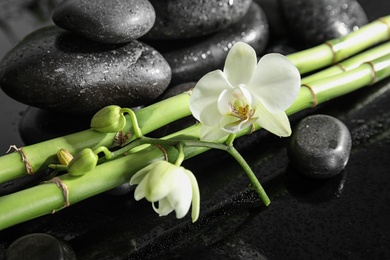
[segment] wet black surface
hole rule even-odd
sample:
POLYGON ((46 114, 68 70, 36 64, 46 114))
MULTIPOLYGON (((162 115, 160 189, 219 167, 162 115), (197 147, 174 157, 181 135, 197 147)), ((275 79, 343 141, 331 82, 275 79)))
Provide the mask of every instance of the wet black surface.
MULTIPOLYGON (((201 218, 193 225, 188 217, 178 221, 172 216, 160 218, 152 211, 150 203, 145 201, 135 202, 132 195, 116 196, 103 194, 79 203, 57 213, 24 223, 0 232, 0 260, 10 244, 22 236, 33 233, 47 233, 67 242, 77 254, 78 259, 146 259, 150 258, 167 259, 364 259, 388 259, 390 255, 390 188, 389 161, 390 149, 390 78, 379 83, 291 117, 293 126, 307 115, 321 113, 339 118, 349 128, 352 138, 352 149, 349 161, 342 173, 331 178, 320 180, 315 180, 302 176, 290 167, 286 150, 287 139, 281 139, 261 131, 237 140, 237 146, 261 180, 272 200, 271 206, 265 208, 255 194, 247 189, 248 180, 238 165, 224 153, 211 151, 188 161, 184 164, 197 175, 201 191, 201 218)), ((18 132, 18 124, 25 107, 0 93, 0 113, 1 123, 0 152, 6 151, 10 144, 22 145, 18 132)), ((390 13, 388 1, 361 1, 371 20, 390 13)))

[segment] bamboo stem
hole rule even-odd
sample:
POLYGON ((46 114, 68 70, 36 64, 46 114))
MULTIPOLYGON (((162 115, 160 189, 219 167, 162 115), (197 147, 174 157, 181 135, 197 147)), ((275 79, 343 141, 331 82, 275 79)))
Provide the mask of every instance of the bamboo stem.
POLYGON ((362 63, 370 61, 379 58, 388 54, 390 54, 390 41, 385 43, 371 49, 356 55, 321 71, 311 75, 307 76, 302 79, 302 84, 308 84, 313 81, 314 81, 328 77, 354 69, 361 65, 362 63))
MULTIPOLYGON (((25 221, 60 210, 67 204, 73 204, 102 192, 113 188, 127 182, 135 172, 155 160, 162 160, 166 155, 159 149, 151 146, 147 149, 98 165, 91 171, 80 177, 72 177, 68 173, 57 178, 63 185, 58 187, 54 182, 40 185, 8 195, 0 197, 0 230, 25 221), (64 186, 68 191, 65 199, 64 186)), ((353 70, 325 79, 313 82, 310 90, 306 87, 302 87, 298 99, 285 113, 291 114, 312 106, 314 102, 321 103, 355 90, 384 78, 390 76, 390 54, 376 60, 365 63, 353 70)), ((165 137, 164 139, 178 139, 193 140, 199 137, 200 124, 198 124, 165 137)), ((184 147, 185 160, 206 151, 209 147, 184 147)), ((177 157, 177 150, 169 147, 165 150, 171 160, 177 157)), ((252 133, 252 129, 248 128, 238 133, 237 137, 252 133)), ((261 129, 259 125, 255 125, 255 130, 261 129)))
POLYGON ((289 60, 293 62, 297 67, 301 74, 316 70, 336 63, 349 57, 369 47, 377 44, 380 42, 390 39, 390 16, 386 16, 362 27, 358 30, 343 37, 331 40, 321 45, 312 48, 288 55, 289 60))
MULTIPOLYGON (((24 147, 18 148, 19 152, 10 153, 0 157, 0 183, 2 183, 27 174, 26 166, 26 162, 23 162, 21 152, 22 151, 28 164, 32 167, 32 174, 46 168, 50 163, 57 163, 56 152, 61 149, 65 149, 74 155, 85 148, 89 148, 94 149, 100 146, 115 147, 114 141, 116 133, 108 133, 110 134, 101 133, 92 129, 88 129, 80 132, 53 139, 24 147)), ((189 93, 184 93, 175 97, 164 100, 139 110, 135 112, 142 132, 146 134, 174 121, 191 114, 189 107, 189 93)), ((127 114, 127 121, 124 132, 133 134, 133 127, 127 114)), ((134 140, 135 136, 132 136, 129 141, 134 140)))
MULTIPOLYGON (((67 188, 69 196, 68 201, 70 205, 100 193, 118 186, 128 181, 135 172, 149 164, 150 162, 163 158, 162 153, 159 149, 152 149, 154 150, 144 151, 117 159, 97 166, 94 170, 89 172, 82 176, 78 177, 73 177, 68 174, 58 177, 67 188)), ((54 183, 48 182, 16 193, 0 197, 0 230, 31 219, 41 216, 54 213, 64 208, 65 200, 63 190, 54 183)))
MULTIPOLYGON (((82 176, 72 177, 68 173, 56 178, 56 182, 43 184, 5 196, 0 197, 0 230, 25 221, 60 210, 65 206, 70 205, 120 185, 128 181, 134 173, 155 160, 162 160, 167 156, 171 159, 177 157, 177 150, 169 147, 163 151, 155 147, 150 147, 113 160, 107 161, 97 166, 91 171, 82 176)), ((370 53, 382 57, 369 61, 374 56, 365 56, 364 63, 360 59, 364 56, 358 56, 354 60, 343 63, 348 65, 348 71, 334 71, 324 77, 317 76, 303 82, 297 101, 285 112, 289 115, 353 91, 376 82, 390 76, 390 54, 387 46, 385 51, 386 55, 375 53, 370 53)), ((16 149, 18 151, 0 157, 0 183, 46 168, 48 164, 57 162, 56 155, 57 151, 63 148, 74 154, 85 148, 95 149, 101 146, 114 147, 115 134, 104 134, 90 129, 78 133, 54 139, 44 142, 16 149)), ((299 69, 303 73, 334 63, 379 42, 390 38, 390 16, 380 19, 343 38, 330 41, 325 44, 287 56, 299 69)), ((189 95, 186 93, 151 105, 135 112, 142 133, 148 133, 178 119, 190 115, 189 104, 189 95)), ((200 125, 198 124, 165 137, 162 139, 198 139, 200 131, 200 125)), ((187 159, 209 150, 209 147, 184 147, 184 157, 187 159)), ((126 122, 125 133, 133 133, 133 127, 130 120, 126 122)), ((254 130, 248 128, 238 133, 237 137, 249 134, 254 130)), ((260 129, 260 125, 255 125, 254 131, 260 129)), ((134 135, 128 141, 134 140, 134 135)))
MULTIPOLYGON (((75 154, 85 148, 89 148, 93 149, 100 146, 104 146, 111 147, 115 146, 114 140, 116 134, 107 134, 99 133, 90 129, 84 131, 28 146, 17 148, 18 152, 5 155, 0 157, 0 183, 6 182, 15 178, 34 173, 46 168, 49 164, 57 162, 56 154, 58 150, 63 148, 68 150, 71 154, 75 154)), ((288 57, 298 68, 302 74, 327 66, 358 52, 370 46, 390 38, 390 15, 379 19, 363 27, 359 30, 339 39, 335 39, 313 48, 288 55, 288 57)), ((189 95, 183 94, 151 105, 135 112, 141 129, 142 133, 146 134, 176 120, 190 115, 188 104, 189 95)), ((310 95, 311 89, 306 89, 300 92, 300 98, 306 97, 310 95)), ((132 126, 129 119, 124 130, 127 133, 133 133, 132 126)), ((300 109, 306 108, 308 104, 299 103, 300 109)), ((135 140, 133 135, 128 141, 135 140)))

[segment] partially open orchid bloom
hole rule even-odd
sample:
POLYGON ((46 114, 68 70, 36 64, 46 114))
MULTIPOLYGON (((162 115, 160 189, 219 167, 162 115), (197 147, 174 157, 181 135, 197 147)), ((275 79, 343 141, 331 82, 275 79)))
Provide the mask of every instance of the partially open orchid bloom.
POLYGON ((217 70, 208 73, 199 80, 193 90, 190 101, 190 108, 194 117, 202 123, 200 136, 203 141, 214 141, 243 130, 252 124, 257 123, 263 128, 276 135, 285 137, 291 135, 291 128, 285 110, 290 107, 298 96, 301 80, 299 71, 287 58, 279 54, 268 54, 262 57, 258 63, 255 50, 246 43, 238 42, 232 47, 227 56, 223 71, 217 70))
POLYGON ((138 184, 135 190, 134 197, 137 201, 145 198, 150 202, 152 202, 152 207, 159 216, 165 216, 174 211, 176 212, 176 217, 179 219, 185 217, 192 203, 192 222, 195 222, 199 218, 200 202, 200 197, 199 188, 195 177, 192 172, 180 166, 175 165, 166 161, 156 161, 137 172, 130 180, 130 185, 138 184), (158 203, 158 207, 154 206, 157 201, 158 203))

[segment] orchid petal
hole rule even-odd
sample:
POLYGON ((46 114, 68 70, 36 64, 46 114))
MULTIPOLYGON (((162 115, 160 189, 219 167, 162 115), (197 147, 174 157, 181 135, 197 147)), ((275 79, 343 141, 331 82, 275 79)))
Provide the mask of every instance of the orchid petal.
POLYGON ((257 66, 254 76, 247 86, 252 93, 256 96, 265 107, 268 110, 273 113, 278 113, 284 111, 291 106, 297 97, 299 92, 301 83, 299 71, 287 58, 279 54, 267 54, 261 58, 257 66))
POLYGON ((148 188, 148 180, 150 175, 148 173, 137 186, 134 192, 134 196, 135 200, 139 201, 145 197, 146 191, 148 188))
POLYGON ((257 118, 257 123, 263 128, 272 133, 278 136, 285 137, 287 137, 291 135, 291 129, 290 125, 289 120, 285 112, 273 113, 269 112, 266 108, 259 103, 256 108, 256 111, 255 116, 259 118, 257 118))
POLYGON ((172 192, 166 196, 170 204, 175 210, 176 214, 176 218, 180 219, 184 217, 187 213, 188 212, 191 205, 192 195, 192 191, 191 182, 187 175, 185 174, 184 173, 184 168, 180 168, 182 172, 178 172, 175 177, 176 187, 170 191, 172 192))
POLYGON ((218 110, 220 114, 224 116, 230 114, 232 98, 232 90, 229 90, 225 89, 220 95, 218 98, 217 103, 218 110))
POLYGON ((210 126, 202 125, 200 131, 200 139, 204 141, 215 141, 223 138, 227 136, 228 134, 228 133, 222 130, 218 125, 210 126))
MULTIPOLYGON (((163 167, 159 168, 155 167, 156 170, 149 173, 148 176, 150 176, 148 182, 148 187, 152 187, 153 188, 149 188, 145 194, 145 197, 148 201, 153 202, 160 200, 168 195, 171 191, 175 181, 175 176, 171 173, 172 169, 169 169, 172 167, 167 167, 164 169, 163 167)), ((172 165, 165 161, 162 161, 170 166, 172 165)), ((171 166, 175 167, 174 165, 171 166)), ((173 170, 175 170, 174 167, 173 170)))
POLYGON ((158 208, 155 207, 154 203, 152 203, 152 206, 155 212, 159 214, 160 218, 161 216, 165 216, 172 212, 174 209, 170 203, 169 202, 167 198, 163 198, 162 200, 158 201, 158 208))
POLYGON ((236 42, 230 50, 227 56, 225 63, 224 70, 223 70, 226 76, 229 81, 234 87, 238 87, 241 83, 242 84, 246 85, 252 78, 256 68, 257 58, 255 50, 249 45, 245 43, 241 42, 236 42))
POLYGON ((217 101, 219 113, 222 115, 226 115, 231 114, 231 107, 237 99, 241 100, 243 104, 244 103, 247 104, 251 107, 253 107, 256 105, 255 98, 247 89, 241 86, 240 87, 233 89, 226 89, 222 91, 217 101))
POLYGON ((218 107, 218 103, 216 101, 212 104, 211 104, 203 109, 199 116, 199 121, 202 122, 203 125, 207 125, 209 126, 214 125, 223 118, 224 114, 223 116, 219 111, 218 107))
POLYGON ((133 175, 130 180, 130 185, 134 185, 138 184, 143 180, 147 173, 149 173, 149 172, 153 166, 154 165, 149 165, 144 168, 140 170, 133 175))
POLYGON ((198 82, 194 88, 191 95, 190 100, 190 109, 193 115, 197 120, 201 122, 205 117, 201 116, 205 110, 217 110, 217 106, 216 102, 221 92, 225 89, 233 88, 230 84, 225 76, 222 71, 218 70, 209 73, 202 77, 198 82))
POLYGON ((192 193, 192 198, 191 207, 192 209, 191 214, 192 222, 193 222, 197 221, 199 217, 200 207, 200 193, 198 184, 196 178, 192 172, 188 170, 185 170, 186 175, 189 177, 191 183, 192 193))
POLYGON ((224 123, 223 126, 221 124, 221 128, 227 132, 230 133, 237 133, 246 128, 257 121, 257 118, 252 117, 245 120, 240 120, 236 118, 232 117, 230 119, 229 117, 227 121, 226 119, 222 122, 224 123), (228 121, 229 119, 230 121, 230 122, 228 121))

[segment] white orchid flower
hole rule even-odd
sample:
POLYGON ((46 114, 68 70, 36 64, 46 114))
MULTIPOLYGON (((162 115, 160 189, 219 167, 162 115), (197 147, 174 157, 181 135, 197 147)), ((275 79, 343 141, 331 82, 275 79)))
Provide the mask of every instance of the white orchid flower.
POLYGON ((192 222, 195 222, 199 218, 200 204, 200 194, 198 185, 195 177, 192 172, 180 166, 175 165, 166 161, 156 161, 142 169, 132 176, 130 183, 132 185, 138 184, 134 193, 134 197, 137 201, 145 198, 150 202, 152 202, 152 207, 159 216, 165 216, 174 211, 176 212, 176 217, 179 219, 185 217, 192 203, 192 222), (158 203, 158 207, 154 206, 157 201, 158 203))
POLYGON ((285 112, 293 103, 298 95, 301 83, 300 72, 285 56, 278 54, 268 54, 263 56, 258 63, 255 50, 246 43, 238 42, 232 47, 227 56, 223 71, 217 70, 208 73, 199 80, 193 90, 190 100, 190 108, 194 117, 202 123, 200 138, 207 141, 215 141, 233 133, 238 132, 257 122, 261 127, 276 135, 284 137, 291 135, 291 129, 289 120, 285 112))

